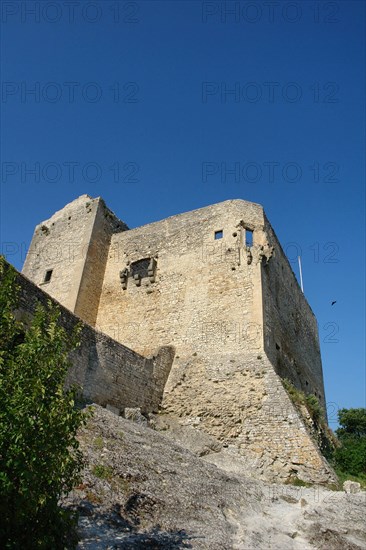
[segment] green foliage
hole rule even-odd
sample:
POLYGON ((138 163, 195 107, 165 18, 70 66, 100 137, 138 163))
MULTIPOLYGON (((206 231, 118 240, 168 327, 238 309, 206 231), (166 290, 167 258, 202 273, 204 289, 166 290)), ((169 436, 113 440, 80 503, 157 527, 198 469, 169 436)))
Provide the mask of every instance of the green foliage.
POLYGON ((360 476, 366 478, 366 408, 361 408, 352 409, 341 409, 337 412, 340 425, 336 432, 340 442, 340 446, 335 451, 333 458, 335 466, 339 471, 346 475, 360 476))
POLYGON ((104 446, 103 438, 101 436, 97 436, 94 440, 94 447, 99 450, 102 450, 104 446))
POLYGON ((103 465, 95 465, 92 470, 92 474, 101 479, 105 479, 107 480, 111 479, 113 475, 113 471, 111 467, 103 465))
POLYGON ((321 422, 325 422, 323 409, 320 404, 318 399, 315 395, 311 394, 306 395, 304 392, 298 389, 287 379, 282 379, 282 383, 295 405, 301 405, 305 406, 309 413, 314 423, 318 424, 321 422))
POLYGON ((332 458, 337 441, 333 433, 328 426, 325 418, 324 411, 317 397, 312 394, 306 394, 302 391, 298 389, 287 379, 282 379, 282 383, 292 401, 302 415, 304 406, 312 419, 313 424, 311 428, 313 435, 316 439, 322 454, 328 459, 332 458))
POLYGON ((355 408, 347 409, 343 408, 338 411, 338 419, 341 427, 336 430, 336 434, 340 440, 343 436, 347 436, 352 435, 357 437, 366 436, 366 408, 355 408))
POLYGON ((326 458, 331 461, 340 479, 350 479, 353 475, 361 484, 365 484, 366 476, 366 408, 343 409, 339 410, 338 415, 340 426, 336 431, 337 439, 328 427, 325 420, 323 410, 317 398, 313 394, 308 395, 294 387, 294 385, 287 379, 283 379, 282 382, 290 397, 294 404, 300 409, 305 406, 313 421, 317 432, 316 436, 321 450, 326 458))
POLYGON ((312 394, 310 394, 305 396, 305 403, 310 415, 312 418, 314 422, 319 422, 323 417, 324 419, 324 413, 322 408, 317 397, 312 394))
POLYGON ((341 446, 334 452, 334 460, 337 467, 342 471, 347 472, 353 475, 366 474, 366 437, 354 437, 350 438, 344 439, 341 442, 341 446))
POLYGON ((313 485, 300 479, 296 476, 290 476, 285 482, 285 484, 289 485, 289 484, 294 486, 301 487, 310 487, 313 485))
POLYGON ((77 541, 72 534, 75 521, 71 514, 61 508, 58 503, 61 495, 70 491, 80 479, 80 474, 83 462, 76 437, 77 428, 86 421, 86 414, 75 408, 76 389, 64 391, 64 384, 69 364, 68 358, 70 351, 77 346, 80 328, 76 328, 70 337, 59 323, 60 311, 49 302, 47 308, 38 307, 28 328, 16 320, 13 313, 17 305, 19 290, 16 285, 16 272, 0 258, 0 437, 0 547, 11 549, 61 549, 75 547, 77 541))
POLYGON ((282 379, 281 380, 283 385, 287 391, 289 395, 293 398, 292 400, 300 401, 301 395, 299 394, 301 394, 300 390, 297 390, 293 384, 286 378, 282 379))

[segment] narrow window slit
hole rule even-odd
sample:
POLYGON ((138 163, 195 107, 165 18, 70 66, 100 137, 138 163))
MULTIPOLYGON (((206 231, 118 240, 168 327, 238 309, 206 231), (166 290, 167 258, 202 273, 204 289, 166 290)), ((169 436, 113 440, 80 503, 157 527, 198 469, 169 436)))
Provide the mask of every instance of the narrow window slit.
POLYGON ((253 231, 246 229, 245 232, 246 246, 251 247, 253 244, 253 231))
POLYGON ((51 278, 52 278, 53 270, 51 269, 52 270, 47 270, 45 274, 44 281, 44 283, 50 282, 51 278))

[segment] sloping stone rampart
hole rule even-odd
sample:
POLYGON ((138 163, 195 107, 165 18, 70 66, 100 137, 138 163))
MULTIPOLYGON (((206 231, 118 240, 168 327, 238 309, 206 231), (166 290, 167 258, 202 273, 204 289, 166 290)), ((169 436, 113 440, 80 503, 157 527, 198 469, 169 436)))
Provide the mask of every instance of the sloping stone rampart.
POLYGON ((34 312, 36 307, 39 303, 46 307, 49 300, 61 310, 60 324, 70 333, 79 322, 82 327, 80 339, 80 346, 71 354, 70 359, 72 366, 68 375, 67 384, 77 384, 86 400, 106 407, 108 405, 116 408, 122 413, 125 407, 139 407, 145 413, 157 411, 162 398, 164 386, 170 370, 174 355, 174 349, 167 347, 157 350, 153 357, 146 358, 95 329, 70 312, 21 274, 18 274, 17 281, 20 287, 20 302, 17 316, 27 322, 34 312))

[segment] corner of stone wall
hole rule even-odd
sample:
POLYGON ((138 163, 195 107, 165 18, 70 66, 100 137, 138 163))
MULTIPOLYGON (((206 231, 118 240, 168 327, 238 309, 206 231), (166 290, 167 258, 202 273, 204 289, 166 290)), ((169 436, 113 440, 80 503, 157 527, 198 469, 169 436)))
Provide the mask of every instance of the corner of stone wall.
POLYGON ((275 483, 291 482, 295 477, 306 482, 328 485, 337 481, 336 475, 320 452, 316 443, 307 430, 304 422, 289 397, 272 364, 263 352, 259 354, 233 353, 226 357, 219 355, 208 358, 191 357, 177 372, 173 382, 165 392, 162 407, 164 413, 177 419, 182 425, 191 424, 218 440, 228 451, 242 460, 244 474, 275 483))
MULTIPOLYGON (((282 384, 280 377, 271 366, 266 375, 267 397, 265 409, 272 425, 271 439, 280 452, 278 457, 282 466, 280 476, 284 474, 287 479, 298 478, 306 482, 325 484, 337 483, 337 475, 322 454, 303 417, 292 401, 282 384)), ((279 466, 276 459, 269 469, 274 473, 279 466)))

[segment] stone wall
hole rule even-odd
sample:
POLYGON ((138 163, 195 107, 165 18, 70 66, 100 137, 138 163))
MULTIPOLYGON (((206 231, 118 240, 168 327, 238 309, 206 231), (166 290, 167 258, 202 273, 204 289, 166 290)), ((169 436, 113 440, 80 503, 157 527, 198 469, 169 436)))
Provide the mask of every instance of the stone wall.
POLYGON ((227 356, 192 357, 185 363, 181 362, 180 369, 175 371, 174 381, 165 392, 162 407, 162 413, 176 419, 182 426, 192 426, 216 438, 234 456, 243 460, 243 471, 256 477, 276 482, 283 482, 294 476, 305 481, 320 483, 330 483, 336 480, 335 474, 319 451, 316 441, 312 438, 303 420, 291 401, 272 365, 265 354, 257 354, 227 353, 227 356))
POLYGON ((268 240, 273 249, 273 254, 270 261, 262 263, 261 271, 264 313, 264 348, 267 355, 281 377, 290 379, 298 388, 306 392, 315 394, 325 409, 325 398, 318 330, 316 319, 300 287, 288 261, 276 236, 268 221, 265 219, 265 229, 268 240))
MULTIPOLYGON (((103 404, 107 402, 110 388, 121 387, 117 370, 121 355, 130 361, 131 347, 136 368, 124 368, 124 388, 132 387, 131 402, 143 404, 144 411, 156 407, 164 387, 162 410, 184 424, 193 424, 214 437, 244 460, 254 474, 275 480, 283 480, 291 476, 323 483, 334 480, 334 476, 284 389, 280 377, 286 377, 307 393, 315 393, 324 405, 324 391, 316 321, 276 237, 260 205, 240 200, 230 200, 127 231, 125 226, 113 216, 110 226, 104 205, 84 198, 75 201, 77 208, 84 208, 84 218, 94 212, 93 222, 83 230, 90 244, 76 296, 75 309, 81 317, 96 325, 98 338, 92 345, 89 360, 85 348, 80 358, 84 367, 78 369, 78 382, 82 381, 86 394, 96 387, 103 404), (150 381, 138 398, 134 383, 141 389, 141 356, 152 356, 157 348, 164 348, 152 366, 153 396, 149 399, 150 381), (106 349, 112 350, 113 359, 105 359, 106 349)), ((73 273, 64 271, 65 282, 73 273)), ((62 217, 68 218, 68 204, 62 217)))
POLYGON ((264 349, 279 374, 290 379, 296 386, 308 393, 316 393, 324 406, 325 400, 316 320, 298 285, 289 263, 260 205, 240 200, 233 200, 175 216, 131 230, 111 213, 102 200, 83 195, 37 226, 23 270, 24 274, 84 320, 118 341, 145 355, 150 354, 159 346, 175 345, 179 357, 188 357, 195 352, 205 355, 230 351, 256 351, 264 349), (253 244, 246 246, 247 230, 253 231, 253 244), (45 283, 45 273, 52 270, 50 281, 45 283), (220 231, 222 238, 215 239, 215 233, 220 231), (148 263, 153 271, 148 273, 148 263))
POLYGON ((112 232, 126 230, 127 226, 116 218, 106 207, 103 200, 99 198, 93 199, 87 195, 82 195, 36 227, 22 272, 34 282, 71 311, 76 313, 84 320, 94 325, 96 318, 108 249, 112 232), (47 272, 52 272, 49 281, 45 281, 47 272))
POLYGON ((88 208, 91 212, 95 211, 94 222, 89 235, 87 237, 85 247, 85 261, 74 311, 74 313, 90 324, 95 325, 98 312, 100 296, 102 288, 107 258, 112 234, 117 231, 124 231, 128 229, 124 223, 119 221, 107 207, 102 199, 98 198, 90 201, 88 208))
MULTIPOLYGON (((229 346, 233 349, 263 349, 260 265, 255 261, 250 262, 244 245, 245 231, 243 223, 253 228, 264 225, 261 206, 243 201, 228 201, 223 203, 173 217, 112 236, 97 319, 98 329, 145 355, 158 345, 174 345, 179 356, 189 356, 193 353, 211 354, 229 346), (147 274, 138 281, 133 278, 133 263, 144 259, 155 259, 156 266, 152 282, 147 274), (130 268, 125 290, 120 278, 120 272, 130 268), (223 231, 222 239, 215 239, 215 231, 223 231)), ((260 228, 254 238, 261 238, 260 228)))
POLYGON ((144 357, 92 328, 59 304, 25 277, 18 273, 18 283, 20 287, 20 305, 16 315, 27 322, 34 312, 37 302, 46 305, 49 299, 60 308, 62 314, 60 321, 63 327, 70 333, 77 323, 82 323, 81 340, 81 345, 71 354, 70 359, 72 366, 69 372, 67 384, 79 384, 85 399, 103 406, 109 405, 117 408, 121 411, 127 407, 140 407, 143 413, 157 411, 162 398, 163 391, 170 369, 173 360, 174 352, 172 348, 162 348, 156 351, 155 355, 149 358, 144 357))
MULTIPOLYGON (((240 201, 228 201, 112 236, 97 320, 100 329, 142 353, 150 353, 155 345, 175 345, 176 355, 164 392, 162 411, 184 424, 192 425, 213 436, 240 456, 254 475, 279 481, 294 476, 323 483, 334 480, 334 475, 312 439, 283 387, 278 373, 298 382, 291 369, 276 372, 265 354, 276 347, 276 337, 286 350, 286 334, 294 312, 308 320, 309 306, 301 311, 303 296, 298 297, 299 305, 293 304, 292 289, 287 280, 292 276, 291 269, 260 206, 240 201), (156 266, 151 265, 152 281, 145 264, 145 273, 134 269, 135 263, 144 260, 156 260, 156 266), (273 308, 273 296, 280 290, 281 307, 273 308), (246 233, 253 230, 253 242, 246 246, 246 233), (215 239, 216 231, 222 231, 222 238, 215 239), (120 271, 128 270, 120 279, 120 271)), ((311 361, 319 361, 319 348, 312 349, 316 336, 316 324, 310 324, 309 331, 289 341, 289 357, 308 354, 309 360, 301 363, 305 370, 312 368, 311 361)))

